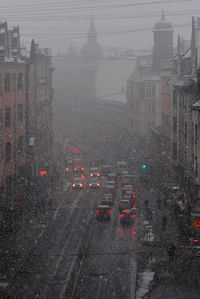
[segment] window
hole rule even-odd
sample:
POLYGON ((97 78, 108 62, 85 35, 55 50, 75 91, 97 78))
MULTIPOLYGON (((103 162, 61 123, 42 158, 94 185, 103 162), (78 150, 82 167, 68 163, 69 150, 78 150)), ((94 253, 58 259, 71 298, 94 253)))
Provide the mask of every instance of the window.
POLYGON ((11 146, 10 142, 7 142, 6 145, 5 154, 6 158, 6 162, 10 162, 11 160, 11 146))
POLYGON ((22 153, 23 151, 23 136, 19 136, 18 139, 18 153, 22 153))
POLYGON ((23 74, 22 73, 18 73, 18 90, 19 92, 23 90, 23 74))
POLYGON ((2 86, 1 77, 1 73, 0 75, 0 96, 2 93, 2 86))
POLYGON ((173 160, 177 160, 177 144, 175 141, 173 144, 172 154, 173 156, 173 160))
POLYGON ((23 104, 18 104, 18 121, 19 123, 23 123, 23 104))
POLYGON ((5 76, 5 92, 10 92, 11 90, 11 81, 10 83, 11 79, 10 73, 7 73, 5 76))
POLYGON ((2 144, 0 142, 0 163, 2 160, 2 144))
POLYGON ((2 129, 3 122, 2 109, 0 109, 0 110, 0 132, 2 129))
POLYGON ((198 127, 196 123, 195 125, 195 144, 197 144, 198 136, 198 127))
POLYGON ((6 128, 10 128, 11 126, 11 108, 6 108, 5 111, 5 126, 6 128))
POLYGON ((177 132, 177 117, 173 117, 173 134, 175 135, 177 132))

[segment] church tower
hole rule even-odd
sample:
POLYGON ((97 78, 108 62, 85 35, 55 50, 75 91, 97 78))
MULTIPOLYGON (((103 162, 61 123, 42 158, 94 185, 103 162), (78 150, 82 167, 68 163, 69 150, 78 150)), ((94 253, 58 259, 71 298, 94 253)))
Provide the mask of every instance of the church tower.
POLYGON ((91 18, 91 20, 87 35, 87 42, 82 49, 80 55, 82 59, 85 59, 94 60, 103 58, 103 51, 100 45, 98 44, 97 39, 97 34, 95 26, 93 21, 91 18))
POLYGON ((80 98, 84 100, 84 102, 88 101, 91 102, 95 102, 96 98, 96 80, 99 60, 103 58, 103 50, 97 41, 97 34, 95 26, 93 20, 91 19, 87 35, 87 41, 85 45, 83 47, 80 52, 80 73, 79 77, 80 87, 80 98))
POLYGON ((156 23, 153 31, 154 33, 154 40, 153 57, 153 61, 152 72, 156 74, 160 73, 162 63, 173 58, 173 31, 171 23, 166 20, 165 16, 163 11, 160 21, 156 23))

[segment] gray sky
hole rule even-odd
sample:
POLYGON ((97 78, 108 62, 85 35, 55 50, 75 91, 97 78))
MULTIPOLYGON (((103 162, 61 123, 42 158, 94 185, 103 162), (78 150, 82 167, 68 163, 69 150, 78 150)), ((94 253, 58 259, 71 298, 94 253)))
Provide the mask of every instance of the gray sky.
POLYGON ((63 51, 72 43, 79 48, 82 46, 86 39, 85 35, 87 31, 91 16, 94 19, 98 33, 98 39, 101 45, 123 48, 146 49, 151 49, 153 44, 152 29, 154 25, 160 18, 162 9, 164 9, 167 19, 171 22, 174 29, 174 45, 175 47, 178 33, 186 39, 190 39, 191 27, 191 15, 200 16, 200 0, 33 0, 0 0, 0 20, 3 21, 7 20, 10 27, 20 25, 21 38, 24 44, 29 43, 33 37, 43 47, 51 47, 56 51, 63 51))

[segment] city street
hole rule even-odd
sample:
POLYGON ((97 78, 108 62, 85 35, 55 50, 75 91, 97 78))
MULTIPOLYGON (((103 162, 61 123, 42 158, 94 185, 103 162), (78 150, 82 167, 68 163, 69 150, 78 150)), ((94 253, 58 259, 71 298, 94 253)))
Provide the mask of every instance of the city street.
POLYGON ((136 278, 136 256, 135 251, 136 247, 135 226, 124 226, 120 225, 119 212, 118 207, 121 194, 121 185, 119 184, 115 201, 112 211, 111 221, 100 221, 95 220, 95 208, 99 199, 101 198, 103 190, 92 190, 88 192, 87 187, 84 191, 74 190, 70 190, 68 195, 63 197, 58 208, 55 212, 53 221, 43 234, 35 247, 31 252, 25 263, 19 273, 16 273, 13 283, 13 298, 46 298, 134 298, 136 278), (84 264, 79 263, 82 259, 84 264))

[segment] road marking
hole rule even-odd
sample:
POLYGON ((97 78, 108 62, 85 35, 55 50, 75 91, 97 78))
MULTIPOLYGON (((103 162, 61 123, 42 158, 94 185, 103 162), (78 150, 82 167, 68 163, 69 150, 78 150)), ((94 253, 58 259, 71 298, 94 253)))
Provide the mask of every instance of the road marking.
POLYGON ((65 199, 65 196, 62 201, 61 199, 61 202, 60 202, 58 207, 54 214, 53 218, 54 222, 56 218, 61 206, 63 203, 65 199))
POLYGON ((135 297, 136 280, 137 270, 137 264, 135 258, 131 258, 131 263, 130 263, 132 270, 131 269, 130 285, 131 286, 130 293, 131 299, 134 299, 135 297))

